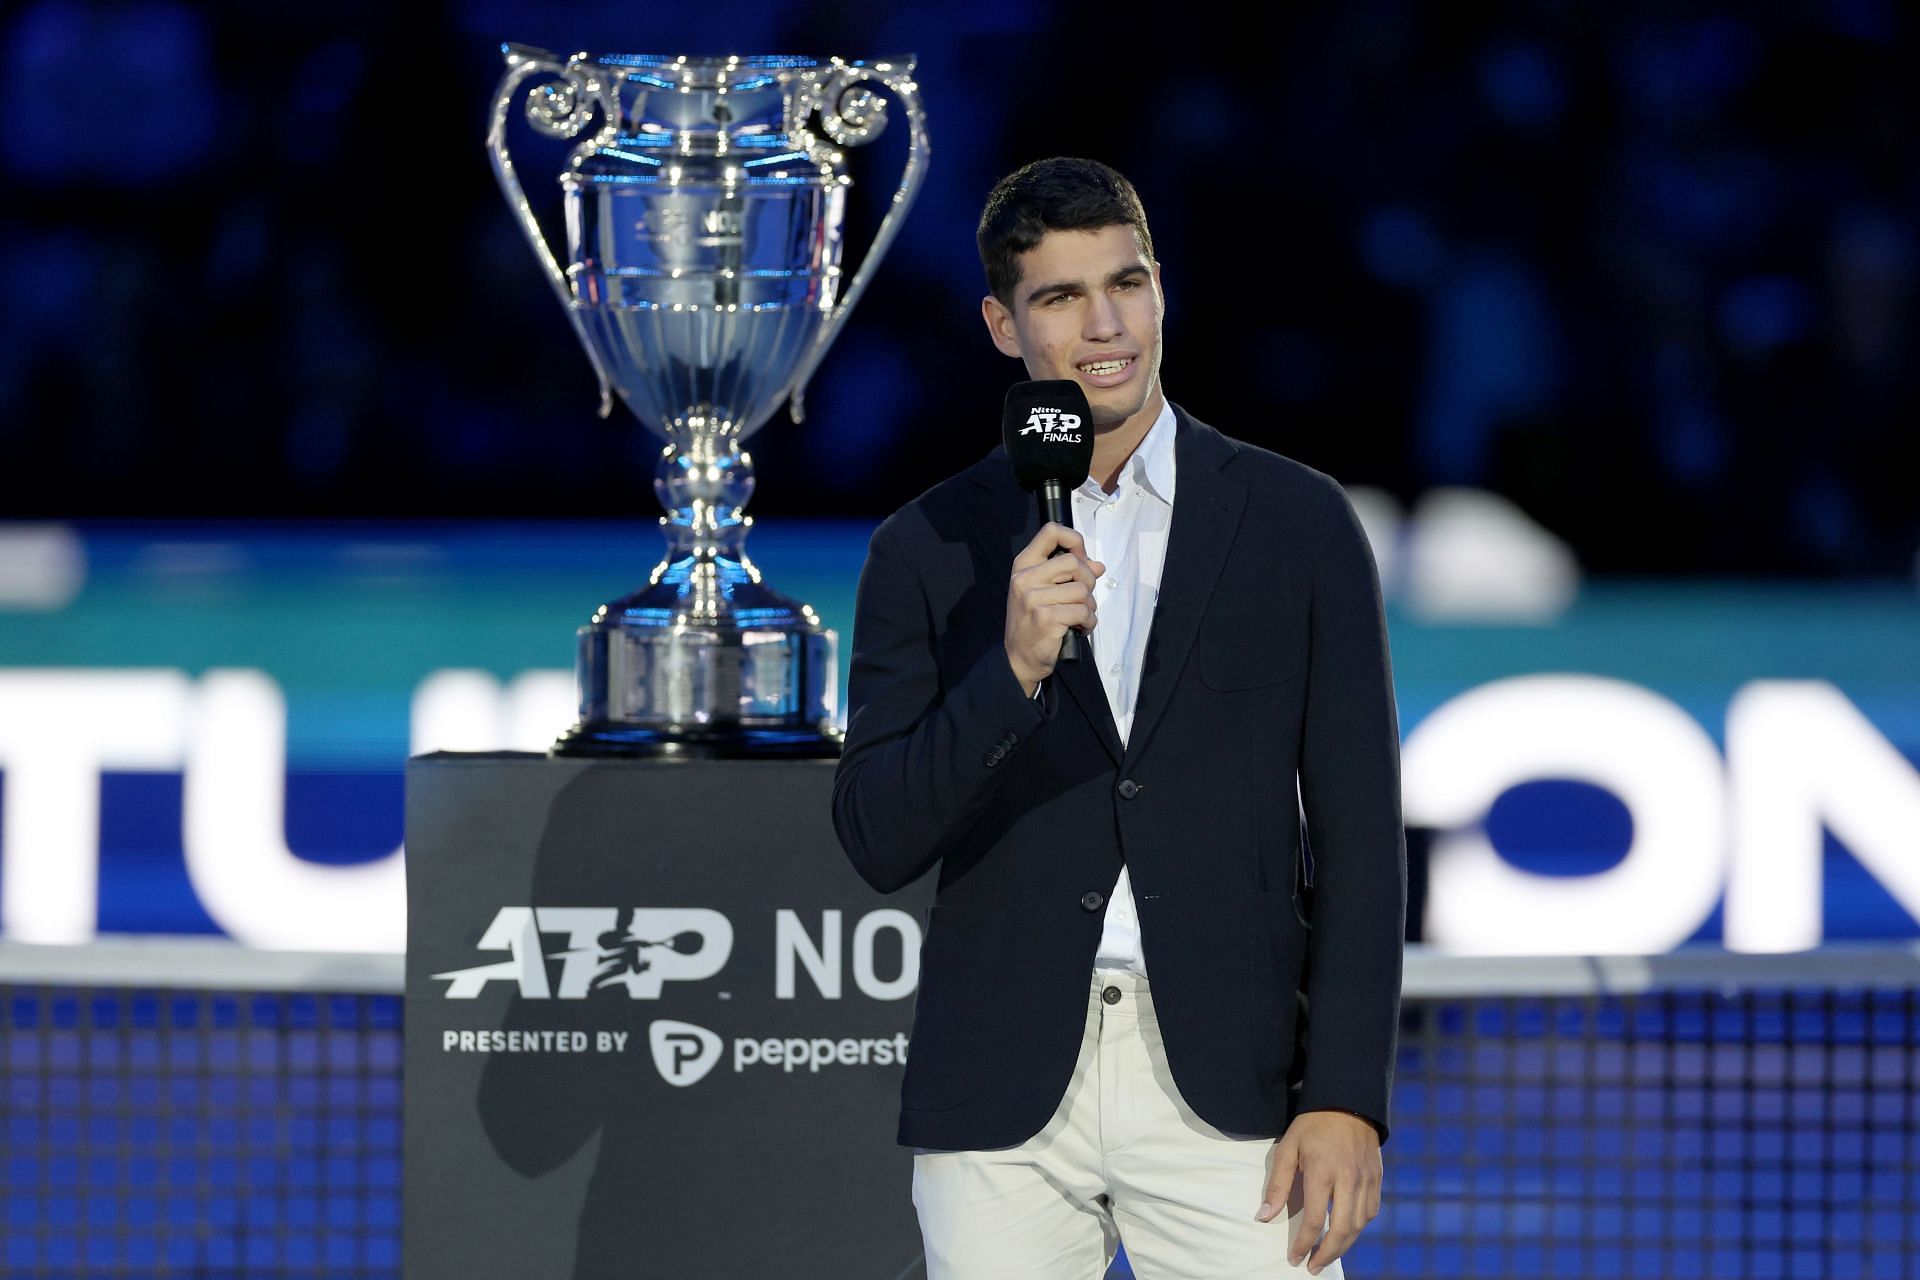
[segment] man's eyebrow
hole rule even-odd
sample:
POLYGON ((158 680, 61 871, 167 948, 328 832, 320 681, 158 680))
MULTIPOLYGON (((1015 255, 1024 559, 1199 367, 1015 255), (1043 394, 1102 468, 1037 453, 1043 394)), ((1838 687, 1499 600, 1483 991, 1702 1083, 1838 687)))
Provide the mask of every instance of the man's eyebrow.
MULTIPOLYGON (((1081 281, 1054 281, 1036 287, 1027 294, 1025 300, 1029 306, 1050 295, 1081 290, 1085 288, 1081 281)), ((1136 263, 1118 269, 1108 275, 1105 282, 1109 287, 1132 277, 1146 275, 1148 270, 1144 265, 1136 263)))
POLYGON ((1077 281, 1054 281, 1036 287, 1027 294, 1025 301, 1030 305, 1049 295, 1080 290, 1084 287, 1082 283, 1077 281))

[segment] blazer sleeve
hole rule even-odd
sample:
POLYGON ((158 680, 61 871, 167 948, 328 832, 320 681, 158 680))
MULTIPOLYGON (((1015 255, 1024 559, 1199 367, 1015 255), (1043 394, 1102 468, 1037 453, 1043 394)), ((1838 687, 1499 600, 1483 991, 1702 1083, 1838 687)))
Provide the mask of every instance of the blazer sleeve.
POLYGON ((838 837, 858 873, 877 890, 892 893, 928 871, 955 837, 977 818, 1008 771, 1010 758, 1050 714, 1046 704, 1026 696, 1001 646, 993 645, 950 685, 940 667, 932 612, 921 576, 899 542, 895 518, 876 530, 859 583, 849 682, 849 727, 833 790, 833 817, 838 837))
POLYGON ((1328 484, 1329 515, 1313 569, 1306 702, 1300 758, 1301 793, 1314 859, 1313 924, 1307 982, 1309 1020, 1298 1110, 1334 1109, 1354 1112, 1373 1123, 1385 1140, 1398 1023, 1406 909, 1406 858, 1399 772, 1399 733, 1384 612, 1376 567, 1362 527, 1343 492, 1328 484))

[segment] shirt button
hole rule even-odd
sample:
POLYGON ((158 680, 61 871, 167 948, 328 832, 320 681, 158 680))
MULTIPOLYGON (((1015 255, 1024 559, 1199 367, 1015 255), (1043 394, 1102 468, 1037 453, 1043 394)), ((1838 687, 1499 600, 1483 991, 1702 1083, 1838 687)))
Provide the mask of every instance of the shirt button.
POLYGON ((1118 791, 1121 797, 1129 800, 1135 797, 1142 788, 1133 779, 1123 779, 1118 786, 1118 791))
POLYGON ((1117 986, 1108 985, 1102 992, 1101 997, 1104 1003, 1111 1006, 1117 1004, 1123 995, 1117 986))
POLYGON ((1090 891, 1084 895, 1080 901, 1083 910, 1090 913, 1098 911, 1103 905, 1105 900, 1103 895, 1097 891, 1090 891))

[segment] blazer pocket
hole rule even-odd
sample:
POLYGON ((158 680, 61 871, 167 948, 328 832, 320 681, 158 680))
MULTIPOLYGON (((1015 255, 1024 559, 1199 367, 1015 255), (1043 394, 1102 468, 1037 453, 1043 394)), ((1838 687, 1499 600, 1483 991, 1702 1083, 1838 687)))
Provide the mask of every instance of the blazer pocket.
POLYGON ((1303 924, 1292 892, 1262 892, 1255 894, 1249 956, 1256 1069, 1266 1088, 1284 1088, 1295 1082, 1303 1059, 1304 1001, 1302 995, 1310 929, 1303 924))
POLYGON ((1215 590, 1196 637, 1201 681, 1211 689, 1231 692, 1265 687, 1285 681, 1300 673, 1306 640, 1305 620, 1296 613, 1290 572, 1283 569, 1274 574, 1264 586, 1245 586, 1223 581, 1215 590))

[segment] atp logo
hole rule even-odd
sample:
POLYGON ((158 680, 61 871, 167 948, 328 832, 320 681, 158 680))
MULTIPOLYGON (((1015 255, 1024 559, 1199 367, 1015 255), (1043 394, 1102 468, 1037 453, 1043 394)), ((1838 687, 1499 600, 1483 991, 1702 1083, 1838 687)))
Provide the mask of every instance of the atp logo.
POLYGON ((654 1021, 649 1027, 649 1043, 654 1063, 667 1084, 677 1087, 691 1086, 706 1076, 718 1062, 722 1048, 721 1038, 709 1029, 690 1023, 666 1019, 654 1021))
POLYGON ((1040 432, 1044 443, 1065 443, 1076 444, 1080 442, 1079 430, 1082 424, 1080 415, 1046 407, 1037 407, 1030 411, 1027 425, 1019 430, 1018 435, 1024 435, 1040 432))
POLYGON ((508 960, 434 974, 435 979, 449 982, 446 999, 476 999, 490 982, 511 982, 524 999, 584 999, 597 990, 624 989, 629 999, 659 999, 667 981, 698 981, 718 974, 730 956, 735 935, 730 921, 717 910, 694 908, 669 909, 511 906, 501 908, 480 940, 478 950, 509 952, 508 960), (553 951, 544 950, 544 936, 564 938, 564 945, 553 951), (557 975, 549 969, 557 961, 557 975))

